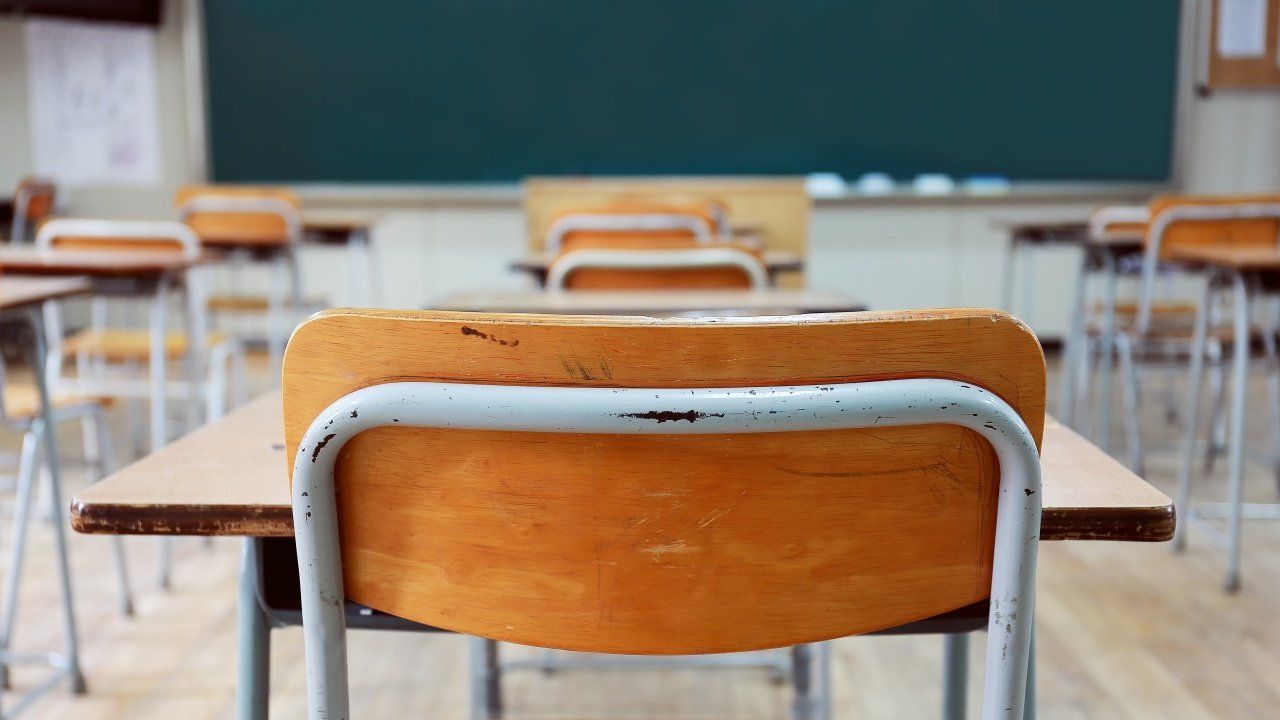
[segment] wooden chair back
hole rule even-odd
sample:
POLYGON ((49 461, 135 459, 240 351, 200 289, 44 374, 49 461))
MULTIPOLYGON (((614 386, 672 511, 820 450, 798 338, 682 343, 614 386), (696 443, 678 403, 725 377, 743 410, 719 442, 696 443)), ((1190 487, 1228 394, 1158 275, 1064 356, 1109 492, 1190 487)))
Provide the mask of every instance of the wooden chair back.
POLYGON ((678 246, 719 236, 721 231, 717 218, 722 206, 712 200, 665 201, 661 198, 622 198, 609 204, 568 208, 554 217, 548 229, 548 235, 555 235, 557 228, 564 223, 573 228, 573 222, 598 218, 619 220, 623 225, 615 229, 596 229, 578 228, 566 230, 558 237, 549 237, 546 242, 549 249, 560 252, 578 249, 603 247, 637 249, 678 246), (689 222, 691 227, 656 229, 647 229, 638 222, 630 225, 626 221, 655 216, 672 216, 682 218, 689 222))
MULTIPOLYGON (((990 591, 998 464, 989 444, 969 430, 945 426, 750 434, 614 435, 403 428, 394 426, 367 431, 349 441, 338 455, 336 477, 345 594, 354 601, 410 620, 505 641, 586 651, 652 654, 723 652, 785 646, 893 627, 984 600, 990 591)), ((1039 443, 1044 423, 1044 362, 1038 341, 1026 327, 1003 312, 966 310, 701 320, 336 310, 315 315, 294 332, 283 364, 283 407, 289 468, 308 426, 333 402, 359 388, 396 381, 625 388, 744 387, 938 377, 981 385, 1013 405, 1039 443)), ((697 422, 674 407, 655 422, 697 422)))
POLYGON ((292 191, 283 188, 219 185, 209 186, 183 186, 176 195, 175 204, 182 218, 206 244, 262 245, 266 246, 286 244, 298 241, 301 233, 300 200, 292 191), (273 207, 268 208, 236 207, 239 202, 252 203, 267 200, 273 207), (215 202, 225 201, 230 204, 225 207, 202 207, 201 203, 211 200, 215 202))
POLYGON ((26 242, 30 234, 47 218, 52 215, 55 206, 56 188, 52 181, 44 178, 29 177, 22 180, 15 191, 12 226, 10 236, 11 242, 26 242))
POLYGON ((175 221, 141 221, 71 218, 61 218, 48 221, 41 226, 36 238, 36 248, 43 250, 95 252, 122 252, 175 253, 191 259, 199 257, 201 249, 199 240, 188 226, 175 221))
POLYGON ((581 261, 584 256, 594 256, 589 245, 560 253, 548 268, 548 289, 633 290, 748 289, 767 285, 768 272, 759 251, 738 243, 702 243, 686 242, 682 245, 663 245, 663 249, 620 250, 606 244, 607 252, 599 257, 606 259, 611 252, 628 256, 634 266, 624 268, 623 263, 581 261), (685 264, 664 264, 663 268, 647 265, 642 261, 648 253, 669 258, 688 256, 685 264), (574 268, 564 274, 558 288, 555 280, 570 263, 574 268), (718 255, 722 262, 714 262, 718 255))
POLYGON ((1106 206, 1095 211, 1089 220, 1089 233, 1091 238, 1103 241, 1121 239, 1141 238, 1145 236, 1150 218, 1149 208, 1145 206, 1106 206))
MULTIPOLYGON (((735 228, 747 228, 751 236, 737 238, 759 244, 759 249, 789 252, 803 258, 807 252, 809 226, 812 204, 801 178, 717 178, 713 177, 655 178, 634 177, 630 178, 530 178, 522 185, 529 253, 536 254, 547 252, 546 241, 548 227, 563 213, 576 209, 607 206, 641 199, 660 204, 686 204, 691 200, 710 201, 719 206, 732 227, 719 233, 726 236, 735 228)), ((778 284, 783 287, 803 287, 803 274, 796 272, 785 274, 778 284)))
POLYGON ((1150 205, 1151 220, 1145 242, 1159 241, 1159 259, 1167 259, 1174 248, 1204 245, 1218 245, 1248 247, 1273 247, 1280 243, 1280 194, 1226 196, 1170 196, 1155 198, 1150 205), (1246 217, 1195 217, 1195 215, 1209 215, 1216 209, 1228 210, 1251 207, 1261 210, 1246 217), (1177 214, 1184 215, 1175 220, 1177 214))

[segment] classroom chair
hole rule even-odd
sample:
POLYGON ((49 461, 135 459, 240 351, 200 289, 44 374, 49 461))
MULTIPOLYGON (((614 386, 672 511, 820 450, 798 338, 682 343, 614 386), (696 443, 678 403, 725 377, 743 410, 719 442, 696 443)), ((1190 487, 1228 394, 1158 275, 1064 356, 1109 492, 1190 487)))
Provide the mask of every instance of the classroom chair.
MULTIPOLYGON (((112 463, 111 439, 104 415, 110 399, 57 393, 52 396, 51 428, 39 417, 40 407, 38 394, 34 384, 6 382, 4 363, 0 361, 0 426, 22 436, 15 487, 15 496, 11 537, 0 604, 0 655, 8 653, 15 628, 28 531, 38 476, 53 482, 53 475, 39 472, 43 433, 56 431, 56 426, 73 421, 81 422, 84 455, 91 484, 111 473, 112 463)), ((120 611, 126 616, 133 615, 133 599, 122 538, 118 536, 111 539, 120 596, 120 611)), ((52 501, 60 495, 50 492, 48 512, 52 522, 63 522, 65 508, 56 506, 52 501)), ((58 545, 56 549, 59 572, 70 572, 65 547, 58 545)), ((9 689, 9 667, 0 664, 0 688, 9 689)), ((73 613, 70 594, 63 594, 61 611, 69 616, 73 613)), ((71 655, 76 656, 77 639, 73 633, 69 640, 73 648, 71 655)))
MULTIPOLYGON (((135 374, 152 360, 150 333, 146 330, 109 327, 107 299, 99 296, 92 301, 89 327, 62 337, 62 323, 58 312, 45 313, 50 335, 51 379, 55 387, 72 388, 81 393, 129 399, 150 399, 152 390, 147 380, 135 374), (62 374, 63 357, 75 359, 75 377, 62 374)), ((85 219, 57 219, 45 222, 37 236, 36 245, 42 252, 96 251, 101 252, 172 252, 198 258, 201 250, 199 241, 189 227, 173 221, 132 221, 85 219)), ((188 423, 210 422, 225 414, 229 391, 236 403, 244 401, 244 356, 238 341, 223 331, 204 332, 196 368, 187 369, 201 379, 186 378, 174 387, 171 395, 190 397, 188 423), (200 387, 205 391, 198 402, 200 387)), ((204 308, 202 278, 189 272, 184 285, 188 296, 188 326, 197 331, 208 326, 204 308)), ((168 332, 163 354, 167 362, 188 359, 189 333, 168 332)))
MULTIPOLYGON (((1141 473, 1143 452, 1139 419, 1140 363, 1174 357, 1189 358, 1192 351, 1192 334, 1198 301, 1170 299, 1169 291, 1179 279, 1191 278, 1197 288, 1209 280, 1202 271, 1167 264, 1172 250, 1180 246, 1214 245, 1275 247, 1280 240, 1280 196, 1172 196, 1153 199, 1149 209, 1151 220, 1144 235, 1137 303, 1128 314, 1118 312, 1115 348, 1121 368, 1130 464, 1141 473), (1157 297, 1161 280, 1166 279, 1165 298, 1157 297)), ((1205 358, 1214 366, 1212 427, 1220 428, 1225 386, 1221 378, 1224 345, 1232 339, 1234 330, 1213 307, 1207 309, 1213 318, 1208 333, 1205 358)), ((1275 313, 1267 313, 1260 326, 1250 318, 1250 334, 1261 339, 1272 381, 1271 403, 1274 426, 1280 426, 1280 364, 1277 360, 1275 313)), ((1205 465, 1210 468, 1221 444, 1211 441, 1205 465)), ((1276 435, 1274 452, 1280 458, 1280 435, 1276 435)), ((1188 388, 1188 392, 1199 392, 1199 388, 1188 388)))
POLYGON ((635 249, 583 247, 562 252, 549 264, 546 284, 547 290, 585 289, 636 290, 709 289, 737 288, 763 289, 769 286, 768 272, 758 253, 737 244, 723 243, 658 249, 635 249))
MULTIPOLYGON (((333 310, 312 317, 296 329, 286 352, 283 380, 285 434, 290 463, 311 718, 350 718, 345 635, 345 605, 355 603, 405 620, 494 640, 577 651, 656 655, 721 653, 786 647, 904 626, 988 600, 984 718, 1022 718, 1031 641, 1040 498, 1038 445, 1044 422, 1044 364, 1039 342, 1023 324, 998 311, 957 310, 712 320, 333 310)), ((948 654, 950 718, 963 703, 963 651, 948 654)))
POLYGON ((546 234, 545 251, 553 256, 565 251, 582 247, 647 248, 681 246, 691 242, 706 243, 729 232, 723 204, 710 199, 678 201, 637 198, 621 200, 605 205, 573 209, 559 213, 549 225, 546 234))
POLYGON ((285 321, 286 307, 297 313, 304 309, 300 272, 295 250, 302 237, 302 225, 299 198, 289 190, 277 188, 234 186, 183 186, 176 194, 175 201, 180 217, 197 235, 204 246, 227 252, 231 267, 232 294, 210 297, 210 308, 216 314, 266 314, 268 351, 273 374, 277 379, 284 344, 294 323, 285 321), (265 297, 241 292, 239 268, 250 262, 266 264, 272 272, 265 297))
POLYGON ((13 201, 13 215, 8 238, 11 243, 28 243, 41 222, 51 215, 55 208, 56 187, 51 180, 35 177, 29 177, 22 180, 17 187, 13 201))

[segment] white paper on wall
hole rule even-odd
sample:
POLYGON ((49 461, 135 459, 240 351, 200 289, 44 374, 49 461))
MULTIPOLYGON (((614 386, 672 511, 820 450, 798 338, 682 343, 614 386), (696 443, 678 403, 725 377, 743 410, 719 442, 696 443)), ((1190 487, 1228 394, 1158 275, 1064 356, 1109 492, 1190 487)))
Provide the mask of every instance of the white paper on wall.
POLYGON ((1226 58, 1238 58, 1259 57, 1265 54, 1267 5, 1266 0, 1219 0, 1217 24, 1217 51, 1220 56, 1226 58))
POLYGON ((108 184, 155 184, 159 181, 160 157, 158 130, 154 33, 150 28, 44 19, 26 21, 26 44, 30 117, 35 171, 65 185, 108 184))

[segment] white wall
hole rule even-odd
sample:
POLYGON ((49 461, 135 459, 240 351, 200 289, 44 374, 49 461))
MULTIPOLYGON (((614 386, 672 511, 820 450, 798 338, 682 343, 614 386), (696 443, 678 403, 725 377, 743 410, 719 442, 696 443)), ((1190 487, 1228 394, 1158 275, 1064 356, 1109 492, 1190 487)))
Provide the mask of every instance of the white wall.
MULTIPOLYGON (((1042 195, 1004 200, 856 200, 818 203, 812 227, 809 279, 812 286, 845 290, 878 308, 999 304, 1006 238, 1000 224, 1014 221, 1082 219, 1099 204, 1140 201, 1141 195, 1121 191, 1088 195, 1042 195)), ((385 283, 384 302, 397 307, 421 306, 444 293, 480 287, 520 287, 527 281, 506 271, 506 263, 524 252, 523 226, 515 193, 488 193, 480 203, 463 193, 455 201, 427 191, 398 192, 395 200, 363 193, 312 194, 318 203, 359 209, 374 203, 389 211, 375 231, 385 283)), ((1207 98, 1193 97, 1187 83, 1183 168, 1184 187, 1194 192, 1229 192, 1280 189, 1280 91, 1216 93, 1207 98)), ((75 188, 66 193, 67 213, 106 216, 172 216, 170 199, 176 186, 187 180, 189 164, 185 156, 184 90, 180 24, 182 2, 171 0, 157 42, 163 172, 161 185, 149 189, 97 187, 75 188)), ((10 187, 31 170, 22 23, 12 19, 0 19, 0 188, 10 187)), ((1033 308, 1017 308, 1043 336, 1059 335, 1064 328, 1076 258, 1071 251, 1050 251, 1037 256, 1030 276, 1036 299, 1033 308)), ((304 259, 310 289, 339 304, 360 301, 346 292, 346 260, 341 252, 315 250, 304 259)))
MULTIPOLYGON (((176 188, 188 180, 181 33, 181 1, 167 0, 164 9, 164 23, 156 33, 156 74, 160 139, 161 181, 156 186, 91 186, 60 188, 62 212, 103 217, 139 218, 171 215, 170 204, 176 188)), ((0 195, 9 195, 20 179, 34 171, 29 114, 24 21, 4 16, 0 21, 0 195)))

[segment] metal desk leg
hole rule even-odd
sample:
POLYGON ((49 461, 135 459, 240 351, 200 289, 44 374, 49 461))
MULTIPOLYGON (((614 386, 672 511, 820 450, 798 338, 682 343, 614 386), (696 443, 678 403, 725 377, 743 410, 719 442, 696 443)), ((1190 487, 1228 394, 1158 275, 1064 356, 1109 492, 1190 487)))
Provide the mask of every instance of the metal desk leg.
POLYGON ((472 720, 497 720, 503 713, 501 686, 502 671, 499 660, 499 647, 496 641, 479 637, 470 637, 471 673, 471 689, 470 716, 472 720))
POLYGON ((270 641, 270 625, 258 599, 257 586, 259 557, 258 552, 259 538, 245 538, 243 545, 242 561, 239 577, 237 619, 238 629, 238 656, 236 702, 236 717, 240 720, 268 720, 270 641))
MULTIPOLYGON (((44 431, 42 421, 37 420, 23 437, 16 488, 10 550, 4 584, 3 595, 0 599, 0 651, 8 651, 15 624, 32 498, 32 487, 38 474, 39 457, 38 450, 44 431)), ((8 666, 0 663, 0 688, 6 689, 10 688, 8 666)))
POLYGON ((1195 462, 1200 409, 1203 391, 1202 387, 1206 352, 1208 318, 1213 289, 1214 277, 1206 278, 1197 309, 1192 343, 1182 444, 1182 455, 1179 470, 1175 507, 1181 517, 1176 526, 1173 550, 1178 551, 1185 549, 1189 522, 1191 476, 1195 462))
POLYGON ((943 710, 942 715, 944 720, 965 720, 967 707, 968 661, 970 638, 968 633, 945 634, 944 643, 943 710))
POLYGON ((813 668, 813 654, 811 645, 797 645, 790 648, 792 683, 794 695, 792 710, 792 719, 797 720, 810 720, 814 719, 813 668))
POLYGON ((1103 250, 1105 292, 1103 312, 1103 327, 1099 363, 1100 376, 1099 387, 1100 391, 1098 425, 1095 431, 1099 447, 1110 455, 1112 430, 1111 424, 1112 383, 1115 353, 1116 302, 1118 277, 1114 253, 1103 250))
MULTIPOLYGON (((150 450, 153 454, 167 444, 168 432, 167 424, 166 369, 167 362, 166 333, 167 290, 170 282, 168 275, 164 275, 158 282, 151 303, 149 318, 150 337, 149 342, 149 369, 151 386, 150 409, 150 450)), ((160 538, 158 582, 161 589, 168 589, 170 582, 172 538, 160 538)))
POLYGON ((1230 418, 1231 431, 1228 458, 1228 501, 1230 508, 1228 547, 1228 568, 1224 587, 1229 593, 1240 590, 1241 535, 1244 437, 1244 430, 1249 354, 1249 313, 1250 291, 1241 272, 1234 272, 1232 276, 1233 294, 1235 299, 1234 314, 1234 384, 1232 391, 1230 418))
POLYGON ((52 405, 47 387, 45 330, 42 312, 38 309, 31 313, 31 323, 34 337, 28 349, 28 360, 34 378, 41 409, 39 417, 44 427, 43 435, 47 473, 50 486, 48 495, 53 522, 53 529, 67 648, 66 662, 73 694, 86 693, 86 685, 79 663, 78 635, 74 611, 66 535, 67 523, 64 519, 65 508, 63 503, 59 459, 53 421, 52 405))

